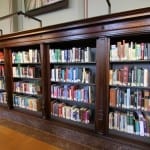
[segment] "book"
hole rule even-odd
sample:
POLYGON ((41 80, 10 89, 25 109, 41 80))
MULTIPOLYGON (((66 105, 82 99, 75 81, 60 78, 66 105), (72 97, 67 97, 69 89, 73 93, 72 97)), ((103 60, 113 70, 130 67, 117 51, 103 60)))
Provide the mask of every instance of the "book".
POLYGON ((0 51, 0 62, 4 62, 4 52, 0 51))
POLYGON ((110 106, 115 107, 117 106, 117 89, 115 88, 110 88, 110 92, 109 97, 110 100, 109 101, 110 106))

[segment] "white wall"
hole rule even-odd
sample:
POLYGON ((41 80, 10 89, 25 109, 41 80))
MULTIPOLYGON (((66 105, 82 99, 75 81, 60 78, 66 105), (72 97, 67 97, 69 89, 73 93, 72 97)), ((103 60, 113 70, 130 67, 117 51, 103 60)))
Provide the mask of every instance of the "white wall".
MULTIPOLYGON (((56 11, 50 12, 50 13, 38 16, 35 16, 38 18, 43 21, 42 22, 43 26, 45 26, 57 24, 65 22, 67 22, 75 20, 82 19, 84 15, 83 4, 84 6, 84 0, 69 0, 69 4, 68 8, 62 9, 56 11)), ((23 21, 23 29, 27 29, 39 27, 39 23, 37 23, 37 22, 27 18, 24 18, 23 21)))
MULTIPOLYGON (((61 9, 61 10, 48 13, 43 15, 37 16, 36 17, 42 20, 43 24, 43 26, 47 26, 62 23, 76 20, 83 19, 84 17, 84 0, 69 0, 69 7, 65 9, 61 9)), ((136 9, 146 7, 150 7, 150 0, 110 0, 112 7, 112 13, 119 12, 136 9)), ((88 17, 92 17, 97 16, 108 14, 108 7, 106 1, 107 0, 88 0, 88 17)), ((12 1, 13 1, 14 6, 17 5, 17 7, 14 7, 14 12, 17 11, 21 10, 24 11, 24 7, 23 2, 24 0, 0 0, 0 16, 6 15, 10 13, 9 7, 9 3, 12 1)), ((16 24, 15 25, 18 30, 19 31, 31 29, 40 27, 38 22, 34 21, 31 19, 26 18, 22 16, 19 16, 17 20, 16 18, 15 21, 17 22, 18 19, 18 25, 16 24)), ((9 18, 8 20, 2 21, 0 21, 0 29, 3 28, 5 33, 9 33, 12 32, 12 22, 9 18)))
MULTIPOLYGON (((5 16, 11 13, 12 13, 12 7, 11 0, 0 0, 0 17, 5 16)), ((5 18, 7 19, 0 20, 0 29, 4 30, 3 31, 3 34, 7 34, 13 31, 13 18, 5 18)))
POLYGON ((115 13, 113 12, 118 12, 122 11, 131 10, 139 8, 150 7, 150 0, 110 0, 112 4, 112 12, 115 13))
MULTIPOLYGON (((39 16, 35 16, 42 20, 43 26, 45 26, 67 22, 75 20, 83 19, 84 17, 84 0, 69 0, 69 6, 68 8, 42 15, 39 16)), ((111 11, 112 13, 125 11, 129 10, 138 9, 136 8, 150 7, 150 0, 110 0, 112 8, 111 7, 111 11)), ((106 0, 88 0, 88 15, 89 19, 91 17, 103 15, 108 14, 108 4, 107 6, 106 0)), ((39 23, 36 23, 36 22, 29 19, 23 19, 23 30, 33 28, 39 27, 39 23)), ((22 6, 23 8, 23 5, 22 6)))
MULTIPOLYGON (((120 12, 130 10, 141 8, 148 7, 150 7, 150 0, 110 0, 111 6, 111 13, 120 12)), ((108 14, 108 6, 106 2, 106 0, 88 0, 89 4, 88 11, 89 9, 89 17, 92 17, 101 15, 108 14)))

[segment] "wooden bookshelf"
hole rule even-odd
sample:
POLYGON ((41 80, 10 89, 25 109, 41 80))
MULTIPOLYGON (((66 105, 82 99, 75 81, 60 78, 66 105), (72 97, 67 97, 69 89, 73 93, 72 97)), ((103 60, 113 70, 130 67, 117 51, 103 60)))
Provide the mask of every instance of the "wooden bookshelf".
POLYGON ((6 105, 7 107, 7 96, 6 87, 5 72, 5 64, 4 53, 4 49, 0 49, 0 105, 5 107, 6 105))
MULTIPOLYGON (((100 134, 128 143, 132 141, 138 145, 142 144, 143 148, 150 144, 149 141, 150 137, 145 137, 141 136, 115 130, 109 129, 109 113, 112 111, 121 111, 125 112, 129 111, 134 112, 134 110, 129 108, 122 109, 117 107, 111 107, 109 104, 110 98, 109 94, 111 88, 118 88, 122 90, 130 88, 132 91, 137 90, 150 90, 149 86, 134 85, 136 86, 118 84, 112 85, 109 84, 110 79, 109 70, 122 69, 124 65, 131 66, 136 66, 142 68, 147 68, 146 72, 150 71, 149 64, 150 58, 146 59, 142 59, 118 60, 110 60, 110 50, 112 45, 124 40, 127 42, 140 43, 150 43, 149 37, 150 35, 150 7, 141 9, 108 15, 91 18, 84 20, 80 20, 41 28, 0 36, 0 50, 4 50, 4 58, 6 89, 8 99, 7 103, 8 107, 12 113, 9 117, 13 120, 13 113, 15 113, 15 109, 13 107, 13 80, 21 80, 12 76, 12 67, 18 66, 26 67, 31 65, 32 67, 39 66, 41 67, 41 74, 40 81, 37 77, 35 80, 41 82, 42 91, 40 96, 41 100, 41 111, 42 115, 39 117, 46 119, 47 124, 55 123, 54 119, 61 125, 73 125, 75 131, 81 128, 80 132, 85 131, 95 135, 96 136, 100 134), (80 107, 86 107, 92 109, 93 114, 91 119, 92 120, 87 127, 85 124, 64 118, 57 117, 52 115, 50 106, 52 101, 56 101, 66 103, 69 105, 76 105, 80 107), (80 87, 88 86, 95 87, 95 94, 93 103, 90 104, 76 101, 69 101, 66 97, 66 99, 59 97, 53 97, 51 91, 52 85, 62 86, 67 85, 82 86, 80 87), (57 67, 65 69, 68 67, 89 68, 94 72, 94 82, 86 83, 62 80, 51 80, 51 71, 57 67), (74 47, 82 49, 88 47, 94 48, 93 51, 95 54, 95 60, 85 62, 81 59, 74 61, 52 61, 50 54, 50 49, 59 49, 60 52, 71 49, 74 47), (12 53, 19 49, 38 48, 40 52, 41 61, 37 63, 28 63, 24 64, 20 63, 12 63, 12 53)), ((28 111, 16 108, 16 111, 22 112, 17 115, 28 114, 28 111)), ((36 124, 39 128, 44 127, 41 129, 46 130, 46 125, 42 126, 42 121, 36 124)), ((24 78, 23 76, 22 80, 29 80, 31 83, 34 79, 24 78)), ((29 124, 28 118, 27 116, 25 121, 22 120, 25 124, 29 124)), ((150 50, 148 47, 148 55, 150 50)), ((2 61, 0 65, 4 65, 2 61)), ((5 112, 7 115, 7 111, 5 108, 5 112)), ((17 120, 21 121, 21 117, 17 120)), ((31 123, 32 126, 35 126, 31 123)))

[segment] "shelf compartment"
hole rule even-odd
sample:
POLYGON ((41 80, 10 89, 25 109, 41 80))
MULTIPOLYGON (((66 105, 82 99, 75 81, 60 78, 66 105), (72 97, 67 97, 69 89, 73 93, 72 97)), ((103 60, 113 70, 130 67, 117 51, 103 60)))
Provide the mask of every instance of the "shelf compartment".
POLYGON ((119 85, 109 85, 110 88, 125 88, 138 89, 143 89, 150 90, 150 87, 138 86, 133 86, 119 85))
POLYGON ((42 79, 40 78, 34 78, 22 77, 13 77, 13 79, 17 80, 21 79, 19 80, 28 81, 35 81, 33 80, 37 81, 40 81, 42 79))
POLYGON ((49 64, 51 65, 96 65, 96 62, 53 62, 51 63, 49 64))
POLYGON ((93 124, 91 123, 87 124, 80 122, 75 121, 63 118, 52 115, 51 116, 52 121, 53 120, 60 121, 64 123, 70 124, 81 127, 89 129, 94 130, 94 122, 93 124))
POLYGON ((35 111, 24 108, 16 106, 12 106, 14 107, 14 111, 15 110, 25 113, 35 116, 42 117, 42 112, 40 111, 35 111))
POLYGON ((13 94, 18 95, 30 97, 42 98, 42 95, 38 94, 40 95, 26 93, 17 92, 13 92, 13 94))
POLYGON ((122 61, 117 60, 115 61, 110 61, 110 64, 139 64, 137 63, 141 64, 145 63, 143 64, 147 63, 146 64, 149 63, 150 63, 150 60, 120 60, 122 61))
POLYGON ((127 111, 132 112, 139 111, 150 114, 150 111, 146 111, 142 109, 138 109, 134 108, 136 109, 132 108, 128 108, 116 107, 111 107, 110 105, 109 109, 112 111, 116 111, 125 112, 129 112, 127 111))
POLYGON ((125 138, 129 140, 130 139, 135 140, 137 142, 138 141, 146 143, 150 143, 150 137, 142 136, 137 135, 128 133, 121 131, 120 131, 113 129, 109 129, 109 135, 114 137, 115 136, 122 138, 125 138))
POLYGON ((78 101, 70 100, 63 99, 57 98, 55 98, 51 97, 52 100, 54 100, 58 101, 63 102, 70 105, 76 105, 81 107, 85 107, 93 109, 95 109, 95 104, 93 103, 86 103, 78 101))
POLYGON ((52 83, 57 84, 55 83, 60 84, 69 84, 76 85, 89 86, 96 86, 96 84, 94 83, 86 83, 80 82, 76 82, 62 81, 49 81, 52 83))

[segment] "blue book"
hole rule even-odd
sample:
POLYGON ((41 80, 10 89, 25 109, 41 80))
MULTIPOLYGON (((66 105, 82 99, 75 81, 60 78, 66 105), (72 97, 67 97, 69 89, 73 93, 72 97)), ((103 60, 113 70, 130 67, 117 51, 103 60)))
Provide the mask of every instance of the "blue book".
POLYGON ((130 88, 127 88, 127 108, 130 108, 130 96, 131 98, 130 93, 130 88))

